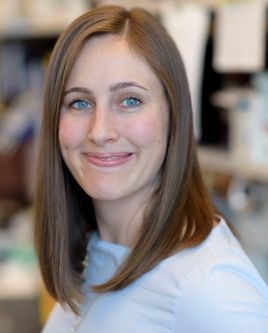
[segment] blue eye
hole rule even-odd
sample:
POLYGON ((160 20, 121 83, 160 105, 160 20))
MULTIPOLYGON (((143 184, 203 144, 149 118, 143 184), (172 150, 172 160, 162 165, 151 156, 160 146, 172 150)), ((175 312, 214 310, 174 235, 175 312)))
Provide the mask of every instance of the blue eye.
POLYGON ((90 108, 91 107, 91 103, 87 102, 89 101, 83 100, 78 100, 74 101, 70 104, 72 108, 79 110, 86 110, 90 108))
POLYGON ((132 97, 127 97, 129 98, 125 98, 121 104, 124 107, 129 108, 133 108, 138 106, 142 103, 141 102, 138 98, 132 97))

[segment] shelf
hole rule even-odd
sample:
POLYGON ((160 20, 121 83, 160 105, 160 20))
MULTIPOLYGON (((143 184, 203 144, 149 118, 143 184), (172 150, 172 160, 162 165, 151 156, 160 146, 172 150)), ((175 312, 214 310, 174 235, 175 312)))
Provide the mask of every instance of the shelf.
POLYGON ((10 40, 17 39, 23 40, 24 39, 31 39, 36 38, 40 39, 45 38, 56 38, 60 35, 64 28, 42 27, 35 28, 28 26, 24 26, 26 27, 21 27, 21 29, 18 28, 14 29, 0 29, 0 41, 10 40))
POLYGON ((207 171, 232 174, 239 177, 244 178, 255 181, 268 182, 268 164, 259 164, 255 163, 249 159, 247 160, 235 158, 227 151, 221 149, 206 147, 198 147, 198 156, 202 170, 207 171))

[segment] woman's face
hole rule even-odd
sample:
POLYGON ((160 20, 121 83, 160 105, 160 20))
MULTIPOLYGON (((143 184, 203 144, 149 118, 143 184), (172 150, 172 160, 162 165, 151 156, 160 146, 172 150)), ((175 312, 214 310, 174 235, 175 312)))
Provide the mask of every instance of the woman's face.
POLYGON ((105 201, 140 198, 146 199, 152 193, 159 178, 159 172, 165 156, 167 145, 169 114, 168 104, 161 83, 147 63, 130 49, 126 40, 122 37, 115 35, 106 35, 93 38, 86 42, 74 65, 66 87, 62 106, 59 127, 59 139, 62 156, 68 168, 76 180, 88 195, 94 200, 101 200, 105 201))

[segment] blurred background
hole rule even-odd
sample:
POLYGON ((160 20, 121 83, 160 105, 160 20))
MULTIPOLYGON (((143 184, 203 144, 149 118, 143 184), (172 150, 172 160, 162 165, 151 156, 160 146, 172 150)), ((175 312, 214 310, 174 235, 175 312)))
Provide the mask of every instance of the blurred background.
POLYGON ((156 15, 172 35, 182 54, 188 74, 193 101, 196 137, 198 144, 198 153, 205 180, 216 205, 237 230, 241 243, 266 282, 268 282, 268 77, 268 29, 268 0, 186 0, 117 0, 113 1, 67 0, 0 0, 0 333, 38 333, 53 303, 42 286, 32 242, 32 206, 36 149, 42 111, 43 89, 46 69, 51 51, 62 30, 75 18, 90 8, 104 4, 120 4, 127 7, 142 6, 156 15))

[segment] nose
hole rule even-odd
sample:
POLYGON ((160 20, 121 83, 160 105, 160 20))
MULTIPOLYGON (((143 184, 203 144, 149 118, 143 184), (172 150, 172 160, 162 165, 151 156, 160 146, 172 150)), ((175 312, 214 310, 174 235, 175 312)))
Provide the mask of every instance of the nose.
POLYGON ((96 108, 94 114, 91 115, 88 133, 88 139, 96 144, 101 146, 109 142, 113 142, 117 140, 119 136, 119 133, 117 128, 116 127, 114 119, 113 120, 114 116, 112 113, 113 111, 103 107, 101 108, 96 108))

